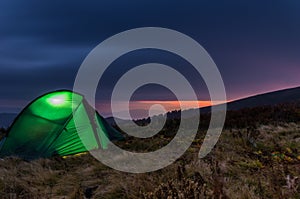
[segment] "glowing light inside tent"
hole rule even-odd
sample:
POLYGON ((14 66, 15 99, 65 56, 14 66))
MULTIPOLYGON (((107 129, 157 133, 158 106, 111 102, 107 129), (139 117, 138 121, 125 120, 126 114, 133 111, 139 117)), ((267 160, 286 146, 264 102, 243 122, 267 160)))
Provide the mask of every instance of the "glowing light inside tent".
POLYGON ((63 95, 57 95, 59 96, 54 96, 48 99, 48 102, 52 105, 56 106, 63 105, 66 101, 66 97, 63 95))

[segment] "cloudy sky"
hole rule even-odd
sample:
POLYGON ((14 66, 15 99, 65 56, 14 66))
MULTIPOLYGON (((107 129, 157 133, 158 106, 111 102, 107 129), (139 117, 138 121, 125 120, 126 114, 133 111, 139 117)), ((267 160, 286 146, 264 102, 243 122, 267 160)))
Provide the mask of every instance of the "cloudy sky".
MULTIPOLYGON (((60 89, 72 89, 76 74, 82 62, 89 52, 102 41, 115 34, 133 28, 153 26, 173 29, 181 32, 191 37, 201 44, 211 56, 217 65, 223 77, 229 101, 251 95, 300 85, 300 1, 292 0, 252 0, 242 1, 238 0, 222 1, 209 0, 197 1, 142 1, 138 0, 124 1, 105 1, 47 0, 43 1, 33 0, 22 1, 6 0, 0 0, 0 112, 18 112, 29 102, 45 92, 60 89)), ((103 79, 102 88, 97 91, 97 98, 100 109, 105 107, 113 86, 125 71, 138 65, 149 62, 157 62, 167 64, 184 73, 198 93, 199 100, 205 101, 209 99, 205 93, 207 89, 200 76, 195 75, 188 63, 172 54, 156 50, 142 50, 122 56, 112 64, 103 79)), ((165 100, 174 100, 174 96, 167 89, 156 86, 147 86, 138 90, 133 98, 138 101, 165 100)))

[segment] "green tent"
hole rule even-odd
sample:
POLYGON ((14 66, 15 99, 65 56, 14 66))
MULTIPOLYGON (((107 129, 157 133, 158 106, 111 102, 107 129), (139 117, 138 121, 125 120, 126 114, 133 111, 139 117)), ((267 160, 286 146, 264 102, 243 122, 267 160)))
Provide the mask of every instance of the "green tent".
POLYGON ((105 149, 108 143, 108 139, 113 140, 119 140, 123 138, 121 134, 109 126, 107 122, 89 105, 82 95, 74 93, 70 91, 56 91, 42 96, 30 103, 18 116, 9 129, 7 134, 0 142, 0 157, 15 155, 27 159, 35 159, 41 157, 49 157, 57 155, 62 156, 75 154, 101 148, 105 149), (76 121, 76 127, 74 121, 76 121))

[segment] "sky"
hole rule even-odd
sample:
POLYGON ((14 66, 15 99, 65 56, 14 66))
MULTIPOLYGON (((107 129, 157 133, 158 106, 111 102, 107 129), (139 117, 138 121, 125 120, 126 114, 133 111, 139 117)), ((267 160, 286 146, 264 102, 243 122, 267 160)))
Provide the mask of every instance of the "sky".
MULTIPOLYGON (((219 69, 224 81, 228 100, 232 100, 270 91, 299 86, 300 82, 300 1, 294 0, 248 0, 244 1, 236 0, 223 1, 209 0, 185 1, 142 1, 138 0, 124 1, 108 1, 46 0, 42 1, 34 0, 21 1, 9 0, 0 0, 0 112, 18 112, 28 103, 46 92, 61 89, 72 89, 76 74, 82 62, 92 49, 104 40, 117 33, 134 28, 145 27, 162 27, 177 30, 189 36, 201 44, 214 60, 219 69)), ((169 65, 178 70, 186 76, 195 90, 203 106, 209 101, 205 84, 200 76, 195 73, 187 61, 167 52, 156 50, 141 50, 124 55, 112 63, 101 82, 101 87, 97 91, 97 107, 102 114, 107 115, 107 104, 114 85, 123 73, 134 67, 147 62, 157 62, 169 65)), ((138 89, 132 99, 137 102, 134 108, 143 109, 139 104, 147 104, 164 100, 168 110, 178 106, 174 102, 174 96, 168 89, 154 85, 149 85, 138 89)))

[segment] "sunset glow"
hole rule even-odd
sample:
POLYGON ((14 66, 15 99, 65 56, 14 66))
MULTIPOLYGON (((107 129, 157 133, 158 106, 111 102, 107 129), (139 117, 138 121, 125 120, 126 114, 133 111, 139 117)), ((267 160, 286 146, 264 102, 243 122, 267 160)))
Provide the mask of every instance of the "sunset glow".
MULTIPOLYGON (((179 101, 175 100, 163 101, 141 100, 143 101, 131 101, 129 107, 130 112, 132 117, 134 118, 149 117, 148 112, 151 106, 158 104, 162 105, 165 109, 164 113, 165 112, 176 110, 186 110, 196 108, 200 108, 207 107, 212 105, 216 105, 228 102, 230 101, 215 101, 213 102, 209 100, 193 101, 179 101)), ((98 103, 96 106, 100 113, 105 115, 107 116, 111 116, 110 104, 108 103, 98 103)), ((120 101, 113 105, 117 107, 116 109, 120 111, 118 113, 120 118, 124 115, 122 113, 128 110, 128 103, 120 101)), ((157 113, 161 113, 161 110, 157 110, 157 113)), ((155 114, 155 109, 154 112, 155 114)))
POLYGON ((213 102, 209 100, 205 101, 179 101, 173 100, 175 101, 136 101, 132 103, 137 105, 134 106, 138 106, 141 107, 146 106, 146 107, 150 105, 150 106, 154 104, 160 104, 164 106, 168 111, 177 109, 183 109, 183 110, 187 109, 196 108, 200 108, 209 106, 214 105, 225 103, 224 101, 217 101, 213 102), (181 104, 181 108, 180 107, 181 104))

